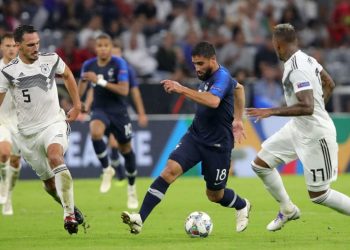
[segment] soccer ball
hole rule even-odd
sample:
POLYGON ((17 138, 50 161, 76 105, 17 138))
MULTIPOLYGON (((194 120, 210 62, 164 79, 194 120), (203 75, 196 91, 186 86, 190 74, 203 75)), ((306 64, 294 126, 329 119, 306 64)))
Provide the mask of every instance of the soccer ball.
POLYGON ((210 235, 211 231, 212 233, 213 225, 211 219, 207 213, 199 211, 195 211, 190 214, 186 219, 185 224, 185 230, 187 234, 191 237, 197 237, 204 238, 210 235))

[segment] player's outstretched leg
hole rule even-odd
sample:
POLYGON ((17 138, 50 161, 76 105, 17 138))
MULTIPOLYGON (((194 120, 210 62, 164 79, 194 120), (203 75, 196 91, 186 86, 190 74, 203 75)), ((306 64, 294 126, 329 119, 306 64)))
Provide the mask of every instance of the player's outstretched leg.
POLYGON ((350 197, 344 194, 332 189, 328 189, 325 193, 317 197, 311 199, 314 203, 326 206, 336 211, 345 215, 350 215, 350 197))
POLYGON ((77 233, 78 227, 78 223, 75 217, 74 205, 73 190, 73 181, 70 173, 68 169, 65 164, 61 164, 52 170, 55 175, 55 185, 56 191, 60 199, 62 206, 64 210, 64 227, 70 234, 77 233))
POLYGON ((262 163, 267 166, 267 164, 260 159, 258 158, 251 162, 253 170, 263 182, 266 189, 275 199, 280 205, 280 209, 275 219, 267 225, 267 230, 272 231, 280 230, 284 225, 286 223, 291 220, 295 220, 299 218, 301 214, 299 208, 292 203, 286 190, 283 184, 281 176, 275 168, 265 167, 259 166, 255 161, 262 163))
MULTIPOLYGON (((61 201, 57 193, 54 181, 50 182, 45 182, 45 183, 44 187, 46 192, 51 196, 52 196, 54 200, 62 206, 61 201)), ((85 231, 89 226, 86 221, 85 218, 84 214, 81 212, 82 211, 75 206, 74 207, 74 212, 75 220, 77 221, 78 225, 82 225, 84 227, 85 231)))
POLYGON ((123 212, 121 216, 122 222, 130 226, 131 233, 136 234, 140 233, 144 222, 155 207, 160 203, 164 196, 170 184, 165 181, 160 175, 158 178, 156 178, 149 188, 145 196, 139 213, 133 213, 123 212))

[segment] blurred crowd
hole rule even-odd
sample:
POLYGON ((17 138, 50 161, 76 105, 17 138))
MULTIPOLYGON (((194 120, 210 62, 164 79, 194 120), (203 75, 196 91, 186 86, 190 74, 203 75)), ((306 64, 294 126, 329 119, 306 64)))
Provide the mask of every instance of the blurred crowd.
MULTIPOLYGON (((135 69, 142 84, 158 83, 161 79, 169 78, 190 84, 197 84, 191 61, 191 48, 201 40, 207 40, 215 45, 219 62, 230 70, 233 76, 246 86, 248 106, 269 107, 283 104, 283 92, 280 85, 281 73, 280 63, 273 50, 271 39, 271 31, 275 24, 289 22, 299 31, 299 41, 302 49, 316 58, 332 76, 338 86, 350 86, 350 0, 194 0, 190 1, 180 0, 13 0, 0 0, 0 35, 6 31, 11 31, 20 24, 33 24, 41 33, 41 51, 56 51, 72 70, 75 76, 79 78, 82 63, 95 55, 94 48, 94 38, 104 31, 122 44, 124 57, 135 69)), ((341 95, 340 107, 333 107, 332 102, 327 106, 329 111, 350 112, 350 97, 341 95)), ((184 107, 183 112, 190 112, 193 110, 184 107)))

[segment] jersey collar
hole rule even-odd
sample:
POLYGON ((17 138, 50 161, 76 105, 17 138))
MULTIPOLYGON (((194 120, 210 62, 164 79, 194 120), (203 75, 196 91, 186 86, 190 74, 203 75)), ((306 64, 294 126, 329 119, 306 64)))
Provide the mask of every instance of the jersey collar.
POLYGON ((289 59, 283 64, 285 65, 290 64, 292 59, 295 55, 301 51, 300 49, 295 52, 295 53, 291 55, 289 59))

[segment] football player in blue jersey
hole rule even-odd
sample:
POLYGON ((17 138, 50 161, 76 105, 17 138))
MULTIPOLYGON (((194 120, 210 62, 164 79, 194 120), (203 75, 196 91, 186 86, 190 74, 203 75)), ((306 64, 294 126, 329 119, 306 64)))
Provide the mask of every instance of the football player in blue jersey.
MULTIPOLYGON (((128 62, 127 66, 128 70, 129 89, 129 93, 133 102, 136 111, 138 116, 138 126, 142 128, 146 127, 148 124, 148 118, 146 114, 141 93, 139 87, 139 83, 137 79, 136 73, 132 66, 128 62)), ((106 130, 105 135, 109 137, 108 147, 110 147, 110 160, 111 165, 116 171, 117 177, 119 181, 117 184, 119 186, 123 186, 125 178, 125 172, 124 167, 121 163, 119 156, 119 147, 118 142, 115 138, 113 134, 106 130)), ((112 56, 122 57, 122 48, 121 44, 119 40, 113 40, 112 56)), ((93 99, 93 88, 89 88, 84 105, 85 109, 84 112, 89 112, 90 110, 93 99)))
POLYGON ((135 156, 131 146, 132 130, 130 119, 127 110, 127 102, 126 97, 129 92, 129 85, 127 64, 125 60, 119 57, 112 56, 112 39, 106 34, 101 34, 96 39, 96 51, 97 57, 88 60, 84 62, 81 72, 81 79, 79 82, 79 92, 81 96, 84 93, 89 82, 94 87, 93 96, 93 102, 91 108, 92 113, 90 124, 90 131, 94 148, 97 156, 100 161, 103 168, 102 181, 100 188, 100 193, 105 193, 109 191, 112 179, 115 174, 115 169, 111 166, 107 151, 107 146, 103 139, 106 130, 113 134, 119 142, 119 148, 121 153, 125 159, 125 166, 128 179, 128 208, 133 209, 138 208, 135 180, 137 171, 136 170, 135 156))
POLYGON ((182 94, 196 102, 198 106, 193 122, 186 133, 170 155, 166 165, 160 176, 152 183, 145 196, 139 213, 123 212, 121 216, 124 223, 129 225, 131 233, 136 234, 141 232, 143 224, 153 209, 163 198, 169 186, 180 176, 198 163, 202 162, 202 174, 206 183, 206 193, 209 200, 218 203, 223 206, 236 209, 236 232, 243 232, 248 225, 249 212, 251 207, 249 201, 241 197, 231 189, 226 187, 229 171, 231 150, 234 144, 234 134, 236 141, 240 141, 245 135, 242 123, 245 99, 243 86, 233 79, 227 69, 218 64, 214 48, 209 42, 201 42, 192 49, 192 60, 198 77, 202 82, 198 91, 190 89, 175 81, 163 79, 162 83, 166 92, 182 94))
MULTIPOLYGON (((138 126, 142 128, 146 127, 148 124, 148 118, 146 114, 141 93, 139 87, 139 83, 137 79, 136 73, 133 67, 128 63, 127 65, 128 69, 129 83, 129 92, 137 114, 138 126)), ((111 151, 110 158, 111 156, 111 165, 116 169, 118 180, 119 180, 118 185, 121 186, 125 183, 123 181, 125 177, 124 168, 119 159, 119 149, 118 142, 111 133, 109 136, 109 144, 111 151)), ((120 40, 113 40, 113 45, 112 52, 113 56, 122 57, 122 48, 120 40)))

